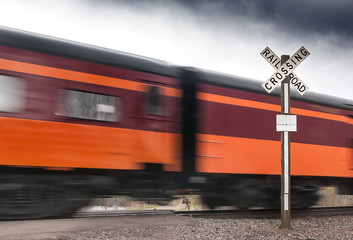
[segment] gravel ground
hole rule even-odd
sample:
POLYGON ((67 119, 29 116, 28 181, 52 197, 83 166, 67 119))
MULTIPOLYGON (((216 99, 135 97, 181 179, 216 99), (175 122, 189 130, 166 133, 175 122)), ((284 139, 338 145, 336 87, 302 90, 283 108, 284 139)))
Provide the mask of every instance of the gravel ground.
POLYGON ((100 240, 121 239, 282 239, 338 239, 342 240, 347 239, 353 239, 353 216, 342 216, 294 218, 291 222, 293 227, 289 230, 279 228, 280 219, 203 219, 175 216, 167 216, 155 218, 153 216, 137 221, 133 221, 128 225, 124 224, 124 219, 115 220, 114 227, 105 228, 104 230, 84 231, 78 231, 41 233, 22 235, 13 235, 1 239, 37 239, 60 240, 83 240, 96 239, 100 240))

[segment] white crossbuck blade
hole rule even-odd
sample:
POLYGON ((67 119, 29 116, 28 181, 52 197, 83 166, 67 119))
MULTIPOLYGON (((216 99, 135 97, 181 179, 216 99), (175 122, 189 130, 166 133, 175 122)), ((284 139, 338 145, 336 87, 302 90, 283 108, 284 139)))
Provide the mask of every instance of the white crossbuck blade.
POLYGON ((294 73, 292 73, 295 68, 310 54, 303 46, 290 58, 282 65, 280 65, 280 58, 267 46, 260 54, 264 57, 266 61, 270 63, 277 70, 264 84, 263 82, 262 86, 269 94, 273 91, 277 85, 281 83, 281 81, 285 79, 285 77, 289 76, 291 85, 302 95, 308 90, 308 88, 303 81, 298 78, 294 73))

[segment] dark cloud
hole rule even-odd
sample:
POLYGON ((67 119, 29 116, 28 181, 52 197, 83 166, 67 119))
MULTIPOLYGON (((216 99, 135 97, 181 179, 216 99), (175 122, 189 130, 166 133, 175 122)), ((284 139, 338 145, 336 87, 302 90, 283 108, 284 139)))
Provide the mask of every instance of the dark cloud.
POLYGON ((333 0, 300 0, 292 1, 270 0, 229 0, 207 1, 198 0, 194 1, 180 0, 185 6, 189 6, 197 12, 199 10, 205 14, 218 14, 228 17, 243 16, 249 18, 249 21, 266 21, 281 29, 286 29, 289 31, 304 31, 311 33, 327 34, 332 33, 345 36, 353 37, 353 1, 347 0, 331 1, 333 0), (210 8, 206 6, 215 6, 210 8))
POLYGON ((282 30, 307 33, 310 34, 335 34, 344 36, 353 37, 353 32, 352 28, 353 22, 353 1, 305 0, 289 1, 267 0, 266 1, 260 0, 251 1, 241 0, 232 1, 230 0, 225 0, 224 6, 231 5, 233 6, 225 9, 228 15, 232 15, 234 12, 248 16, 256 20, 271 23, 278 28, 282 30))
POLYGON ((146 9, 166 8, 170 7, 171 15, 173 12, 173 7, 176 6, 186 9, 192 13, 196 19, 200 19, 212 21, 216 25, 218 22, 231 24, 239 22, 239 17, 245 21, 254 22, 260 22, 263 24, 270 24, 278 30, 288 33, 294 33, 302 35, 332 35, 337 36, 336 41, 340 41, 343 45, 346 37, 348 41, 353 39, 353 1, 347 0, 299 0, 293 1, 271 0, 144 0, 106 0, 96 1, 90 0, 95 4, 99 3, 112 4, 123 4, 132 8, 146 9))
POLYGON ((323 1, 317 0, 297 1, 260 1, 258 0, 256 5, 253 6, 254 10, 259 14, 255 18, 269 22, 273 22, 277 26, 282 29, 300 31, 310 34, 314 33, 323 34, 335 34, 345 36, 352 38, 353 34, 352 26, 353 24, 353 1, 323 1), (265 4, 271 2, 271 4, 267 5, 265 4))

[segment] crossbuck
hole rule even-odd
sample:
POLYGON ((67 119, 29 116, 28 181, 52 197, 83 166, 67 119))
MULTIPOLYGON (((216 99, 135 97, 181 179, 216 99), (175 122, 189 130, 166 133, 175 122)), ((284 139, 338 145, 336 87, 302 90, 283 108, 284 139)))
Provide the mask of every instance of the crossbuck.
POLYGON ((304 59, 311 54, 303 47, 302 47, 291 57, 287 60, 284 64, 280 65, 280 58, 267 46, 260 54, 264 57, 266 61, 270 63, 277 71, 269 77, 267 81, 262 84, 262 87, 270 94, 275 88, 278 85, 289 75, 291 85, 299 92, 302 96, 308 89, 307 85, 294 74, 293 71, 304 59))

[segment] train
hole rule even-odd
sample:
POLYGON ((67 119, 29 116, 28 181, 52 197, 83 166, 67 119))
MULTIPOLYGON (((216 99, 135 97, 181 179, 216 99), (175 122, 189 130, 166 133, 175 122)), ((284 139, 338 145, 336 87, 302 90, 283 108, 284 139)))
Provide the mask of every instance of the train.
MULTIPOLYGON (((221 206, 232 206, 244 209, 253 207, 276 208, 280 207, 281 142, 275 124, 276 116, 281 110, 279 89, 269 96, 258 81, 191 67, 178 66, 159 60, 28 32, 5 27, 0 27, 0 215, 2 219, 42 218, 67 216, 87 205, 92 198, 125 195, 144 201, 166 203, 179 194, 198 194, 205 205, 212 209, 221 206)), ((298 131, 291 133, 291 204, 293 208, 306 208, 315 204, 319 198, 318 189, 322 186, 333 185, 339 194, 353 195, 353 101, 311 92, 301 96, 293 91, 291 95, 291 113, 297 115, 298 131)))

